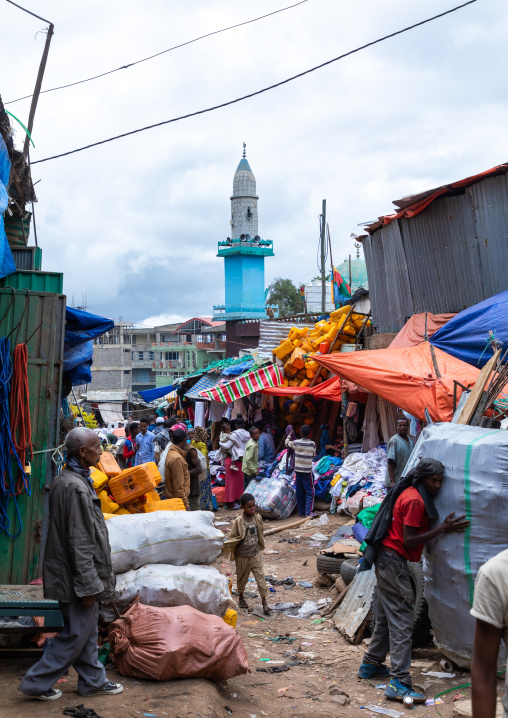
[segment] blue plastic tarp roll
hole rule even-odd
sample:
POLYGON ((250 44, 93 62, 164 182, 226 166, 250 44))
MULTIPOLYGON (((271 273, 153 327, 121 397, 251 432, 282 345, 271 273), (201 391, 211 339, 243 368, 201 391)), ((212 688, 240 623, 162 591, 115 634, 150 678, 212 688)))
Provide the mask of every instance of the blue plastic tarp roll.
POLYGON ((4 226, 4 219, 3 215, 7 208, 8 204, 8 198, 7 187, 9 180, 11 164, 6 145, 0 134, 0 277, 2 278, 11 274, 16 271, 15 265, 5 231, 4 226))
POLYGON ((114 321, 109 319, 67 306, 66 311, 65 337, 64 348, 64 373, 67 380, 74 386, 92 383, 91 371, 93 352, 93 338, 100 336, 114 327, 114 321))
POLYGON ((504 349, 508 349, 508 291, 504 291, 477 304, 459 313, 436 332, 430 339, 430 343, 451 355, 463 361, 480 368, 484 366, 494 354, 489 344, 489 330, 493 332, 495 339, 501 343, 504 349))
POLYGON ((66 306, 66 313, 65 338, 65 343, 74 346, 88 341, 97 337, 114 328, 114 320, 96 315, 72 307, 66 306))

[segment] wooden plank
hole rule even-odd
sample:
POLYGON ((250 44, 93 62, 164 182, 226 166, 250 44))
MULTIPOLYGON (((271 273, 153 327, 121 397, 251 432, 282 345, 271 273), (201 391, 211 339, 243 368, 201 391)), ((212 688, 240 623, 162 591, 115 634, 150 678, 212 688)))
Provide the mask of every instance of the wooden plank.
POLYGON ((456 423, 465 425, 469 424, 473 416, 477 406, 481 398, 490 376, 496 365, 501 351, 499 348, 490 360, 482 369, 456 423))

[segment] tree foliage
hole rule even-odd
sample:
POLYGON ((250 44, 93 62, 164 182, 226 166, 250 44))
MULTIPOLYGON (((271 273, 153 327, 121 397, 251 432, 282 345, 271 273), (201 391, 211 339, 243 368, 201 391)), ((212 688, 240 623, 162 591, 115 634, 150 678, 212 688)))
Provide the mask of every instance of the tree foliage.
POLYGON ((275 305, 279 305, 279 316, 289 316, 304 312, 304 301, 300 294, 298 289, 290 279, 285 279, 278 277, 273 280, 268 289, 268 295, 267 304, 275 305))

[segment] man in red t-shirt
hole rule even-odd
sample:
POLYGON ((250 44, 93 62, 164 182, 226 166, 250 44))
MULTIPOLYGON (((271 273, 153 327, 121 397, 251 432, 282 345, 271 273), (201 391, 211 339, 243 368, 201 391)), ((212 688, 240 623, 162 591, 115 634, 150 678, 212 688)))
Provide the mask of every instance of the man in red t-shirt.
POLYGON ((454 511, 437 527, 429 530, 430 520, 438 517, 432 500, 440 490, 443 479, 444 465, 432 459, 422 459, 418 465, 393 491, 400 491, 393 506, 392 519, 375 560, 378 596, 374 632, 358 674, 360 678, 371 678, 392 675, 391 680, 384 694, 389 698, 402 700, 408 695, 416 702, 425 702, 425 696, 413 690, 410 673, 413 623, 414 619, 414 594, 408 571, 407 562, 419 562, 426 542, 445 533, 465 530, 469 524, 464 515, 454 519, 454 511), (391 671, 383 664, 389 651, 391 671))

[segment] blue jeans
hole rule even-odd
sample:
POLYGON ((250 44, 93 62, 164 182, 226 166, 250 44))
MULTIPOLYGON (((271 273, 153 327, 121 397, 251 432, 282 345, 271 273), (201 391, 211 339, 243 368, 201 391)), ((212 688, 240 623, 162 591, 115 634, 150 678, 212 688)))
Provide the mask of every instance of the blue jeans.
POLYGON ((300 472, 296 472, 296 482, 295 486, 297 505, 297 509, 300 516, 307 516, 313 513, 312 512, 314 503, 314 484, 311 473, 300 472))

